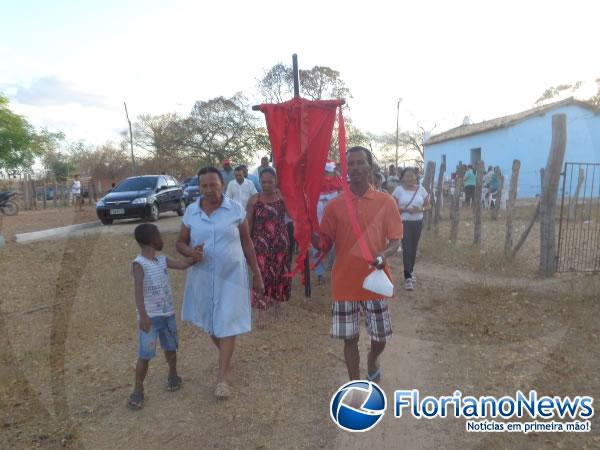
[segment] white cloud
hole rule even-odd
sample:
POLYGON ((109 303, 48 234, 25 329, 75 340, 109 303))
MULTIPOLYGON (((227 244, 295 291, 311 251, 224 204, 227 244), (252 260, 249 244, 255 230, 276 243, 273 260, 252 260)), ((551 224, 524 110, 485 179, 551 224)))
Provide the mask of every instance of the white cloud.
POLYGON ((86 107, 103 107, 107 106, 107 101, 103 96, 91 93, 78 89, 74 83, 60 79, 55 76, 51 75, 33 79, 30 85, 26 87, 20 86, 14 89, 13 100, 22 104, 42 107, 77 104, 86 107))

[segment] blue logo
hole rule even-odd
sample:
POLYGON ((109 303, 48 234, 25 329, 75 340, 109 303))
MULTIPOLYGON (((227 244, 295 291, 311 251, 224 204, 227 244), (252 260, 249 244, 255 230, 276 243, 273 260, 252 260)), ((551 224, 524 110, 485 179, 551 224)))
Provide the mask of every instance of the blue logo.
POLYGON ((387 400, 384 392, 377 384, 366 380, 348 382, 337 390, 331 399, 330 408, 330 414, 333 421, 341 428, 347 431, 354 432, 364 432, 369 430, 375 426, 381 419, 385 413, 387 405, 387 400))

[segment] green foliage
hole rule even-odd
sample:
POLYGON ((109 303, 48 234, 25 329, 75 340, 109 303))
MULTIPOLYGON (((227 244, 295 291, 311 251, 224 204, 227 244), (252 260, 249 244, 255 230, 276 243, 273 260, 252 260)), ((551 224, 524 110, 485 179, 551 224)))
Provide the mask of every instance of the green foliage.
POLYGON ((257 151, 265 148, 267 134, 265 129, 260 127, 258 119, 252 114, 250 105, 245 98, 239 93, 230 98, 219 97, 204 101, 197 101, 189 116, 184 123, 187 153, 194 158, 205 160, 215 164, 225 158, 229 158, 236 161, 245 161, 252 158, 257 151))
POLYGON ((76 169, 74 164, 68 157, 68 156, 60 153, 56 153, 49 161, 47 167, 51 174, 52 178, 59 182, 65 182, 69 177, 73 175, 76 169))
POLYGON ((34 128, 21 116, 12 112, 9 107, 8 99, 0 94, 0 169, 8 171, 29 169, 33 163, 35 157, 41 154, 43 150, 38 144, 34 128))
POLYGON ((15 174, 16 173, 30 170, 36 157, 40 157, 54 150, 64 138, 63 133, 52 133, 44 129, 38 132, 34 128, 25 118, 12 112, 9 107, 9 103, 7 98, 0 94, 0 170, 15 174))

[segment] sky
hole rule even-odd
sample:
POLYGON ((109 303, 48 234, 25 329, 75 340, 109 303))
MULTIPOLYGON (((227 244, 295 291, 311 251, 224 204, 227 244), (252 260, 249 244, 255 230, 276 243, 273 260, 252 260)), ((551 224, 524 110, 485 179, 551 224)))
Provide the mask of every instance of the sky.
POLYGON ((427 1, 397 2, 372 0, 368 2, 334 1, 247 1, 61 0, 0 0, 0 91, 9 97, 13 110, 27 117, 34 126, 63 131, 70 142, 82 139, 93 145, 120 140, 119 133, 127 127, 122 103, 126 99, 131 119, 143 113, 189 112, 194 102, 241 91, 252 100, 257 100, 256 82, 267 70, 278 62, 291 63, 291 54, 297 52, 301 69, 323 64, 339 71, 354 97, 349 100, 352 122, 363 130, 378 133, 395 131, 397 100, 401 98, 399 121, 402 129, 421 125, 437 133, 461 124, 465 115, 475 122, 528 109, 548 86, 588 80, 583 90, 593 94, 594 80, 600 76, 598 22, 600 3, 589 1, 427 1))

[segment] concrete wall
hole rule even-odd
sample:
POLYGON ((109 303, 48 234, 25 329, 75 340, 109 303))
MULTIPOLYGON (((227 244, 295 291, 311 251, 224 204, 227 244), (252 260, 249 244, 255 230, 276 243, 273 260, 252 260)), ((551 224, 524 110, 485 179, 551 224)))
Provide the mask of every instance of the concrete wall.
POLYGON ((468 165, 471 161, 471 148, 481 148, 481 158, 487 166, 499 166, 505 176, 505 182, 508 186, 513 160, 518 158, 521 162, 518 196, 522 198, 534 197, 540 193, 540 168, 545 167, 550 148, 552 115, 562 113, 567 114, 567 145, 565 162, 600 162, 600 115, 578 105, 566 105, 537 116, 531 117, 512 126, 425 146, 425 161, 435 161, 439 168, 442 153, 447 155, 447 174, 454 171, 459 160, 468 165))

